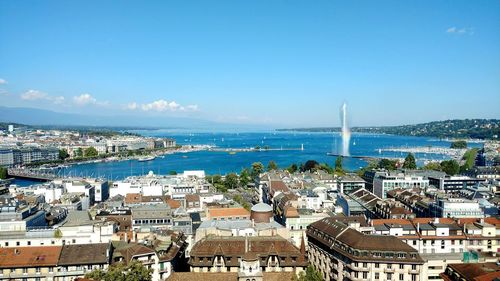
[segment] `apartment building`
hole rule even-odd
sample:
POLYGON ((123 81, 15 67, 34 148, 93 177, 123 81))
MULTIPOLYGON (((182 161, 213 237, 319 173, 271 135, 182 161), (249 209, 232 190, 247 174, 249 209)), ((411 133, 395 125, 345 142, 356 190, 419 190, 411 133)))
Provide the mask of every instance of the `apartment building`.
POLYGON ((333 218, 326 218, 310 225, 307 230, 309 249, 308 253, 310 262, 316 269, 320 271, 326 281, 335 280, 391 280, 414 281, 427 280, 427 269, 425 263, 416 250, 394 236, 368 235, 355 230, 343 223, 333 218))

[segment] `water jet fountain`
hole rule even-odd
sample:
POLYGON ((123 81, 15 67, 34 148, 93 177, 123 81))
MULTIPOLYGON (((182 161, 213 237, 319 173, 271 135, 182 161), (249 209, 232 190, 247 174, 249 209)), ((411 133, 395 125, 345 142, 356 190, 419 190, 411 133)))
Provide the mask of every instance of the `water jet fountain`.
POLYGON ((344 102, 340 109, 340 116, 342 128, 341 126, 342 147, 342 151, 339 154, 343 156, 350 156, 349 150, 350 142, 350 138, 351 134, 348 126, 347 119, 347 104, 344 102))

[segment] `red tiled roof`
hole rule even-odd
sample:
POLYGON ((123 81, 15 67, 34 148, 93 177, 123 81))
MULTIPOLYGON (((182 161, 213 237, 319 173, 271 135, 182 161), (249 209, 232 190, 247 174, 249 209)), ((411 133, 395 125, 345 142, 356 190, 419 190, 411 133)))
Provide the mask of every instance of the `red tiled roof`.
POLYGON ((56 266, 58 262, 62 247, 60 246, 32 246, 28 247, 0 248, 0 268, 36 267, 43 266, 56 266))
POLYGON ((179 201, 172 199, 168 199, 167 198, 166 203, 171 207, 169 208, 176 209, 181 207, 181 205, 180 201, 179 201))
POLYGON ((248 216, 250 215, 249 211, 241 207, 236 207, 238 208, 212 208, 208 209, 208 215, 210 219, 212 218, 225 217, 244 216, 248 216))
POLYGON ((139 193, 128 193, 127 195, 126 193, 125 202, 127 204, 134 204, 141 203, 142 201, 142 195, 139 193))

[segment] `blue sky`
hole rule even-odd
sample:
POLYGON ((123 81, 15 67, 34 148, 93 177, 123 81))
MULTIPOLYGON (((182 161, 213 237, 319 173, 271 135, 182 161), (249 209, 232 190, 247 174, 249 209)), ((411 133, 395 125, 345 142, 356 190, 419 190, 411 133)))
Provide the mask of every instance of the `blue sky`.
POLYGON ((0 105, 16 107, 34 107, 63 112, 110 115, 148 115, 166 118, 170 116, 189 117, 225 122, 279 126, 339 126, 339 105, 347 101, 351 125, 383 125, 404 124, 456 118, 500 118, 500 1, 260 1, 231 1, 0 1, 0 105))

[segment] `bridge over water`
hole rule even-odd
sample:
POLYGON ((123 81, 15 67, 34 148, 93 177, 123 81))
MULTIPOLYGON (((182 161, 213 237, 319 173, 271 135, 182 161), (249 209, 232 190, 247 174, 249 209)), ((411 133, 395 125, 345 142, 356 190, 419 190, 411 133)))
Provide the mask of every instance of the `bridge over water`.
POLYGON ((33 180, 44 181, 51 181, 57 178, 58 178, 58 176, 54 171, 48 170, 35 169, 17 168, 9 168, 8 171, 8 175, 15 178, 20 178, 33 180))

